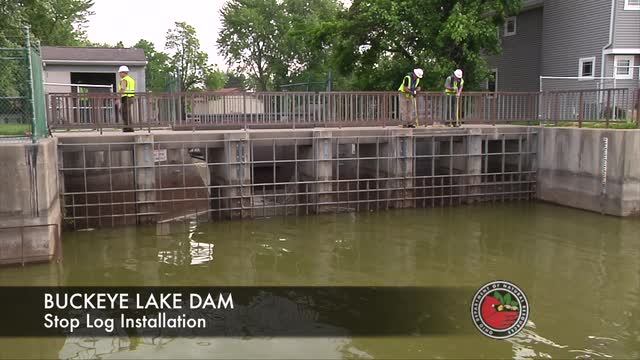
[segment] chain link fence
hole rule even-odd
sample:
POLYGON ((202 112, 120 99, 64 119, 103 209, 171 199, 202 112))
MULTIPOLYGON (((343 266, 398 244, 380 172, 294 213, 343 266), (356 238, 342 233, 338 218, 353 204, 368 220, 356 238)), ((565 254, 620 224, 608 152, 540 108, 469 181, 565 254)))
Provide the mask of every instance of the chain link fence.
POLYGON ((22 37, 16 37, 0 36, 0 141, 11 139, 31 139, 35 142, 40 139, 48 136, 44 87, 44 78, 39 43, 30 39, 29 30, 25 26, 22 37))

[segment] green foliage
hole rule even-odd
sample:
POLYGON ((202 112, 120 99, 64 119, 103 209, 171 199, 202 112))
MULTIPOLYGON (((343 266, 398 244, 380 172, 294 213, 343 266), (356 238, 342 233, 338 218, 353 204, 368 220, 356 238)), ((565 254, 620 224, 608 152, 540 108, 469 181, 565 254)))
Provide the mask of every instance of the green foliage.
POLYGON ((288 28, 283 5, 276 0, 229 0, 221 10, 222 26, 217 43, 221 53, 229 65, 241 72, 248 73, 253 84, 257 90, 262 91, 272 89, 276 74, 281 76, 287 73, 285 62, 288 56, 287 52, 286 35, 288 28))
POLYGON ((245 75, 235 72, 231 71, 227 71, 225 74, 226 80, 227 78, 226 87, 229 88, 236 88, 244 90, 248 89, 247 85, 248 81, 245 75))
POLYGON ((82 45, 86 37, 85 29, 88 16, 94 13, 90 10, 93 5, 93 0, 1 0, 0 5, 0 22, 1 26, 0 37, 13 38, 21 36, 21 26, 29 25, 32 33, 44 45, 82 45))
POLYGON ((308 81, 309 79, 324 80, 333 67, 330 61, 331 48, 323 39, 323 28, 331 26, 339 14, 341 9, 339 3, 333 0, 318 0, 314 1, 302 0, 284 0, 283 6, 289 26, 285 35, 285 39, 288 62, 287 76, 276 83, 291 82, 295 83, 308 81))
POLYGON ((175 22, 175 28, 168 31, 166 37, 165 49, 173 53, 168 60, 171 67, 179 76, 182 91, 201 89, 205 86, 206 76, 210 70, 207 53, 200 50, 200 43, 197 37, 195 28, 184 22, 175 22))
POLYGON ((140 39, 133 47, 136 48, 143 49, 148 62, 145 70, 146 84, 147 90, 157 92, 166 91, 166 87, 169 80, 171 70, 169 66, 169 56, 165 53, 156 51, 153 43, 144 39, 140 39))
POLYGON ((420 67, 424 69, 423 89, 442 90, 445 77, 458 68, 465 70, 465 88, 475 88, 487 76, 486 65, 482 53, 492 54, 500 51, 496 27, 506 16, 519 10, 521 0, 354 0, 350 8, 343 12, 333 27, 326 28, 324 38, 334 44, 336 64, 343 74, 355 74, 354 85, 362 89, 373 90, 387 90, 397 88, 404 74, 413 68, 420 67))
POLYGON ((216 68, 209 72, 206 77, 205 81, 206 89, 212 91, 222 89, 226 85, 228 77, 226 73, 216 68))
POLYGON ((500 51, 496 27, 503 22, 505 16, 519 12, 521 0, 354 0, 348 8, 343 8, 337 0, 310 1, 306 0, 229 0, 221 12, 223 25, 217 45, 228 64, 237 70, 247 73, 258 90, 278 89, 278 85, 324 79, 330 71, 334 74, 336 89, 370 90, 392 90, 397 88, 404 74, 416 67, 422 67, 426 73, 422 89, 442 90, 445 78, 457 68, 465 70, 465 88, 475 89, 488 74, 483 54, 494 54, 500 51))

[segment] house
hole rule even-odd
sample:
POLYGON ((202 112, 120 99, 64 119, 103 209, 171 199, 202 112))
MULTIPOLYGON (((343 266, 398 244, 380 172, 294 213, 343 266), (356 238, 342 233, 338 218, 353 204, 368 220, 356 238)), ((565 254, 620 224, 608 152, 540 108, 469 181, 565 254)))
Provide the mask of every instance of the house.
POLYGON ((487 57, 493 75, 486 85, 489 91, 526 91, 615 88, 638 88, 640 84, 640 0, 523 0, 523 7, 520 13, 507 19, 503 26, 498 29, 503 50, 500 55, 487 57))
POLYGON ((193 115, 218 115, 241 114, 261 114, 265 113, 265 105, 263 99, 251 93, 243 93, 241 89, 235 88, 227 88, 207 93, 200 96, 196 96, 192 98, 193 106, 193 115))
POLYGON ((84 88, 89 92, 109 92, 116 91, 119 77, 117 71, 119 66, 126 65, 131 69, 129 75, 133 77, 136 82, 136 92, 145 92, 146 88, 145 79, 145 69, 147 60, 143 50, 134 48, 104 48, 82 47, 58 47, 42 46, 42 60, 44 69, 45 85, 45 93, 62 93, 77 92, 79 88, 68 84, 85 84, 98 86, 84 88))

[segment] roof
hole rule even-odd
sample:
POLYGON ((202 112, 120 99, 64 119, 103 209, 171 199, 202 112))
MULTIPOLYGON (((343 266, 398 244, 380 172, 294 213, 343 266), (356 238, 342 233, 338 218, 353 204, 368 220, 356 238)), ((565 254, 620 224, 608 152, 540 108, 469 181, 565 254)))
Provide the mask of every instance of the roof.
POLYGON ((232 93, 241 92, 243 91, 239 88, 222 88, 224 89, 220 89, 213 92, 219 94, 232 93))
POLYGON ((44 63, 49 64, 84 64, 107 65, 117 65, 140 66, 146 65, 147 60, 143 50, 135 48, 110 48, 88 47, 62 47, 42 46, 42 58, 44 63))

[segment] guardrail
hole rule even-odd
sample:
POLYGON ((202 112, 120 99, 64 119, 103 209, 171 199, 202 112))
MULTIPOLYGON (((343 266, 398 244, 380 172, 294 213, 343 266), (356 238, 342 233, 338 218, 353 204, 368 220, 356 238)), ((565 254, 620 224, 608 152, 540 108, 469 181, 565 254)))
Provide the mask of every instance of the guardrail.
MULTIPOLYGON (((59 259, 62 259, 62 249, 59 228, 59 224, 41 224, 37 225, 28 225, 8 227, 0 227, 0 237, 11 243, 11 237, 15 238, 19 231, 20 256, 7 256, 8 253, 0 254, 0 266, 20 263, 24 266, 25 262, 40 261, 44 261, 52 257, 59 259), (32 230, 30 236, 34 236, 34 229, 41 229, 45 228, 42 233, 49 237, 53 226, 54 238, 54 246, 53 253, 26 255, 25 238, 25 232, 31 230, 32 230)), ((11 254, 11 249, 7 252, 11 254)))
MULTIPOLYGON (((402 103, 401 95, 396 92, 245 92, 237 93, 191 92, 187 93, 138 93, 129 103, 130 127, 122 121, 120 99, 114 94, 48 94, 50 129, 96 129, 133 127, 137 128, 208 129, 330 127, 397 125, 413 121, 414 106, 409 104, 412 120, 401 121, 402 103)), ((638 121, 638 104, 640 100, 640 91, 631 89, 611 89, 607 90, 557 91, 543 93, 491 92, 464 92, 459 101, 459 116, 462 123, 489 124, 500 124, 577 121, 580 127, 585 122, 605 122, 608 126, 611 122, 638 121)), ((431 125, 448 122, 453 112, 450 97, 442 93, 427 92, 418 94, 415 104, 420 125, 431 125)))

